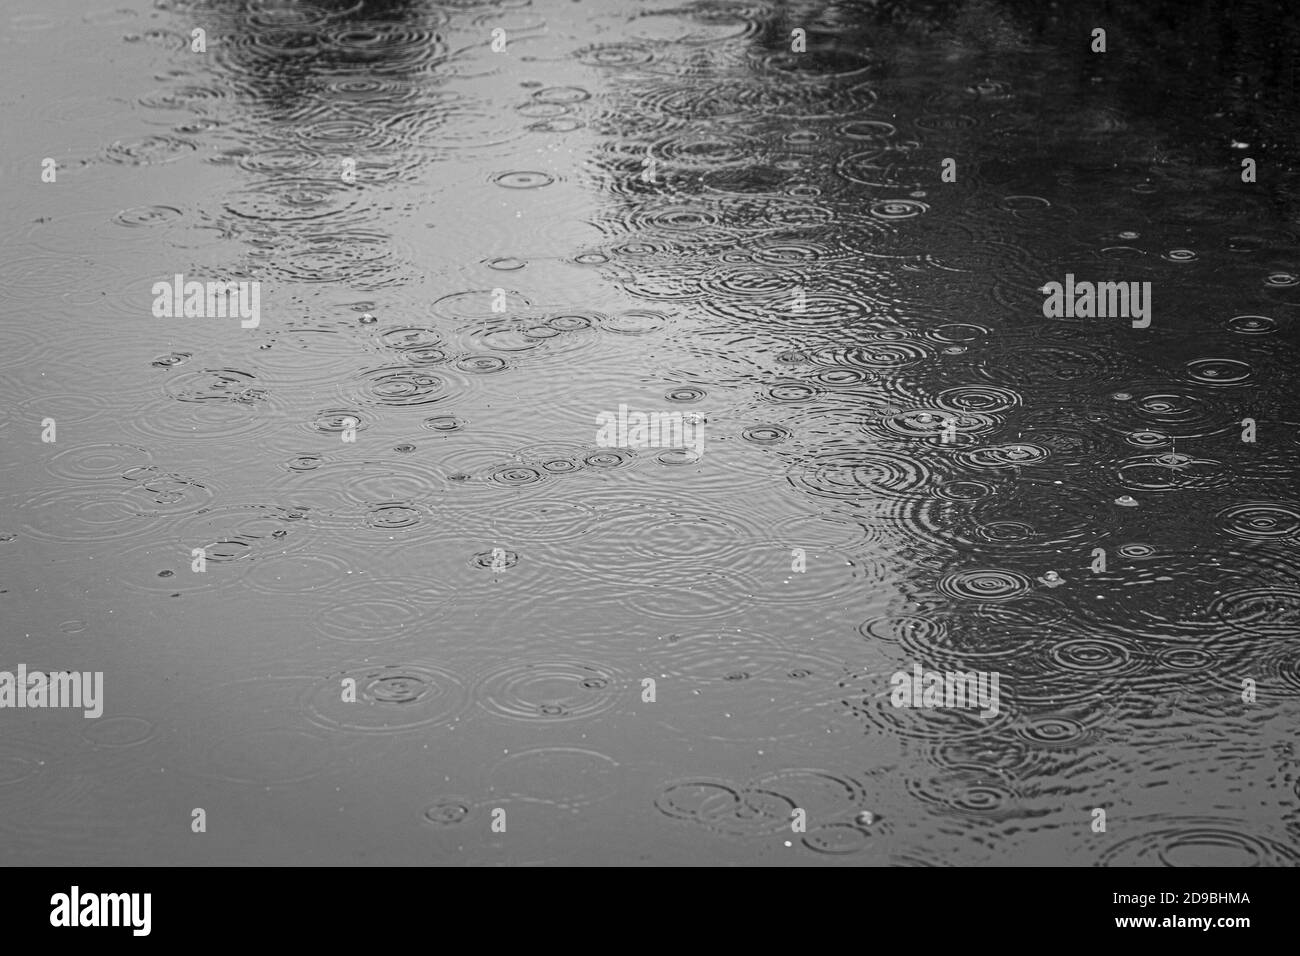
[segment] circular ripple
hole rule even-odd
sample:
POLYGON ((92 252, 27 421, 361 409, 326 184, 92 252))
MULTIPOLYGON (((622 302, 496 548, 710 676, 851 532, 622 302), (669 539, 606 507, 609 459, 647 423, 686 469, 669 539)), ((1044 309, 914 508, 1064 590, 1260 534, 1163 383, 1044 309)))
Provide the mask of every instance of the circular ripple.
POLYGON ((105 150, 104 155, 111 162, 126 165, 159 165, 174 162, 197 150, 198 146, 195 142, 177 137, 157 135, 126 141, 117 140, 105 150))
POLYGON ((751 782, 750 788, 780 794, 786 797, 796 806, 806 811, 810 821, 825 821, 844 816, 856 816, 863 808, 866 801, 866 794, 862 784, 851 777, 834 774, 823 770, 801 768, 776 771, 762 775, 751 782))
POLYGON ((1033 585, 1028 577, 1018 572, 1000 569, 968 569, 947 574, 937 582, 936 588, 947 596, 988 602, 1013 600, 1027 594, 1033 585))
POLYGON ((523 465, 503 465, 493 470, 489 475, 489 480, 498 484, 510 487, 516 487, 536 484, 545 480, 545 475, 539 470, 523 465))
POLYGON ((796 806, 787 797, 759 789, 742 789, 724 782, 708 780, 685 780, 668 783, 655 798, 655 807, 666 816, 700 825, 725 835, 738 836, 757 836, 779 832, 789 826, 796 806))
POLYGON ((991 767, 949 767, 927 778, 910 778, 907 783, 908 793, 946 813, 954 813, 961 816, 991 819, 1007 819, 1022 816, 1021 798, 1007 780, 999 779, 1000 774, 991 767))
POLYGON ((998 420, 980 413, 965 412, 955 416, 948 410, 940 408, 926 409, 911 409, 895 414, 889 414, 877 423, 869 423, 868 428, 882 431, 891 436, 898 436, 910 439, 923 439, 942 442, 945 431, 950 428, 956 438, 968 438, 991 430, 997 426, 998 420))
POLYGON ((1175 392, 1159 392, 1144 394, 1136 392, 1143 397, 1133 398, 1134 389, 1126 392, 1116 393, 1117 400, 1119 395, 1130 396, 1124 400, 1133 404, 1124 406, 1124 410, 1140 418, 1154 430, 1163 432, 1177 438, 1201 437, 1223 427, 1223 416, 1220 409, 1201 397, 1175 392))
POLYGON ((868 208, 868 213, 878 219, 889 221, 908 219, 925 214, 930 208, 928 204, 915 200, 903 198, 876 200, 868 208))
POLYGON ((854 823, 836 823, 814 827, 802 836, 802 842, 805 847, 815 852, 833 855, 846 855, 859 852, 870 846, 874 835, 870 830, 854 823))
POLYGON ((204 509, 174 525, 171 539, 184 546, 186 555, 191 547, 204 547, 207 562, 220 564, 252 556, 260 558, 282 555, 291 547, 306 539, 310 521, 308 510, 265 505, 235 505, 204 509))
POLYGON ((748 264, 737 266, 709 273, 702 281, 703 288, 708 292, 724 296, 769 297, 782 294, 791 295, 793 287, 799 284, 797 277, 771 268, 748 264))
MULTIPOLYGON (((127 540, 156 535, 162 519, 162 511, 150 509, 148 495, 141 495, 132 487, 102 485, 60 489, 40 493, 21 505, 18 510, 23 519, 23 529, 38 538, 64 543, 127 540)), ((205 502, 196 502, 190 510, 198 510, 205 502)))
POLYGON ((532 189, 544 187, 550 185, 556 181, 554 176, 544 172, 534 171, 511 171, 496 175, 491 179, 495 184, 509 189, 532 189))
POLYGON ((1137 431, 1126 435, 1126 441, 1130 444, 1140 447, 1157 447, 1169 444, 1171 439, 1168 435, 1157 431, 1137 431))
POLYGON ((935 403, 941 408, 953 411, 964 412, 991 413, 1001 412, 1021 404, 1021 397, 1010 389, 987 385, 966 385, 945 389, 936 396, 935 403))
POLYGON ((424 420, 421 426, 439 434, 451 434, 463 430, 468 423, 464 420, 452 415, 441 415, 431 417, 424 420))
POLYGON ((589 91, 581 87, 569 86, 555 86, 536 90, 531 97, 538 102, 568 104, 572 104, 588 100, 592 97, 589 91))
POLYGON ((311 428, 317 431, 332 434, 339 434, 351 428, 359 432, 368 427, 360 411, 345 408, 341 409, 332 408, 322 410, 316 413, 310 424, 311 428))
MULTIPOLYGON (((438 316, 450 319, 476 321, 489 321, 499 319, 501 313, 493 307, 496 300, 495 289, 485 289, 454 293, 438 298, 432 305, 431 309, 438 316)), ((503 290, 504 300, 507 313, 525 313, 531 308, 531 302, 519 293, 512 290, 503 290)))
POLYGON ((458 369, 465 372, 475 374, 490 374, 504 370, 509 367, 507 361, 498 356, 486 355, 468 355, 457 359, 455 364, 458 369))
POLYGON ((1217 386, 1233 386, 1242 384, 1248 381, 1253 373, 1249 364, 1238 360, 1206 358, 1187 363, 1186 367, 1189 380, 1197 384, 1217 386))
POLYGON ((125 748, 140 745, 153 738, 157 728, 153 723, 144 718, 129 716, 116 716, 93 721, 83 734, 86 739, 98 746, 114 748, 125 748))
POLYGON ((173 352, 154 359, 151 363, 152 367, 167 368, 175 367, 182 364, 192 358, 192 353, 177 352, 173 352))
POLYGON ((608 331, 621 334, 640 335, 660 330, 668 323, 669 317, 664 313, 647 310, 631 310, 611 316, 603 322, 603 327, 608 331))
POLYGON ((772 445, 784 442, 792 435, 791 431, 783 426, 774 424, 770 425, 757 425, 744 428, 741 432, 741 438, 752 443, 762 445, 772 445))
POLYGON ((1154 492, 1196 489, 1222 488, 1230 484, 1232 477, 1220 462, 1171 453, 1155 456, 1142 456, 1121 461, 1117 470, 1118 480, 1123 488, 1144 492, 1154 492))
POLYGON ((927 467, 921 460, 898 453, 855 448, 841 450, 833 449, 819 449, 811 457, 811 461, 796 464, 786 476, 792 487, 823 498, 851 500, 875 498, 881 496, 901 498, 920 495, 932 479, 927 467))
POLYGON ((260 557, 249 570, 246 580, 250 587, 260 592, 277 595, 295 594, 300 595, 311 591, 330 590, 347 581, 352 569, 345 561, 332 555, 307 553, 290 555, 272 555, 260 557))
POLYGON ((1087 745, 1096 738, 1096 733, 1076 718, 1062 714, 1049 714, 1026 719, 1025 723, 1016 728, 1017 735, 1037 748, 1055 750, 1073 750, 1087 745))
POLYGON ((519 563, 520 555, 515 551, 503 549, 495 549, 491 551, 479 552, 474 554, 470 562, 472 566, 480 569, 495 570, 507 569, 514 567, 519 563))
POLYGON ((439 827, 456 825, 464 822, 469 817, 473 805, 465 798, 453 796, 446 796, 436 800, 425 808, 422 812, 422 816, 425 822, 439 827))
POLYGON ((1129 824, 1147 827, 1146 831, 1121 840, 1105 851, 1099 859, 1100 865, 1120 867, 1150 866, 1187 867, 1295 866, 1300 864, 1300 853, 1293 848, 1256 834, 1257 827, 1239 821, 1209 817, 1191 817, 1172 820, 1165 816, 1141 821, 1131 820, 1129 824))
POLYGON ((1140 543, 1128 543, 1120 546, 1117 550, 1119 554, 1125 557, 1141 559, 1151 557, 1157 554, 1157 550, 1151 545, 1140 543))
POLYGON ((608 317, 600 313, 594 312, 567 312, 548 317, 545 322, 545 326, 559 332, 565 332, 580 331, 608 321, 608 317))
POLYGON ((1038 464, 1046 460, 1051 452, 1040 446, 1024 443, 1017 443, 1000 446, 993 446, 959 452, 956 458, 973 467, 984 468, 1000 468, 1038 464))
POLYGON ((378 643, 401 635, 403 630, 418 623, 422 616, 419 608, 406 601, 376 593, 372 585, 364 583, 350 589, 330 590, 335 602, 313 614, 312 625, 328 638, 349 643, 378 643))
POLYGON ((941 619, 902 614, 873 617, 859 625, 858 631, 870 641, 881 641, 887 644, 901 647, 919 655, 930 655, 934 648, 944 644, 948 629, 941 619))
POLYGON ((898 453, 855 448, 841 450, 833 449, 820 449, 811 456, 811 461, 796 464, 787 475, 787 480, 796 488, 823 498, 852 500, 875 498, 881 496, 900 498, 921 496, 932 478, 924 461, 898 453))
POLYGON ((1259 335, 1272 333, 1279 327, 1276 320, 1270 317, 1259 315, 1239 315, 1231 318, 1225 324, 1227 328, 1236 333, 1248 335, 1259 335))
MULTIPOLYGON (((368 405, 401 407, 429 405, 444 401, 458 394, 461 389, 460 383, 444 373, 411 366, 390 366, 363 370, 354 376, 354 384, 346 387, 349 397, 368 405)), ((342 430, 340 427, 327 430, 342 430)))
POLYGON ((329 218, 336 222, 359 204, 354 188, 342 182, 322 179, 301 179, 283 178, 257 186, 232 192, 223 205, 226 211, 240 218, 266 222, 302 222, 329 218))
POLYGON ((628 42, 614 42, 587 46, 577 51, 574 55, 583 65, 597 67, 624 67, 644 65, 654 60, 654 52, 645 45, 628 42))
POLYGON ((782 404, 797 404, 810 401, 823 393, 818 385, 802 382, 780 382, 766 387, 765 394, 770 400, 782 404))
POLYGON ((750 164, 755 151, 754 143, 738 137, 706 131, 688 131, 671 133, 652 144, 649 151, 650 155, 663 163, 697 170, 710 169, 739 164, 750 164))
POLYGON ((166 394, 175 400, 190 403, 215 404, 253 405, 265 400, 267 393, 265 389, 258 387, 256 376, 251 373, 229 368, 198 370, 176 374, 167 378, 163 387, 166 394))
POLYGON ((988 498, 996 494, 996 488, 988 482, 971 479, 964 479, 945 483, 935 489, 935 495, 939 498, 952 501, 976 501, 988 498))
POLYGON ((700 401, 708 394, 704 389, 690 386, 683 386, 671 389, 665 393, 665 398, 669 401, 681 403, 691 403, 700 401))
POLYGON ((812 375, 812 380, 822 385, 832 388, 848 388, 875 380, 873 374, 865 369, 851 368, 820 369, 812 375))
POLYGON ((148 466, 152 459, 151 453, 143 447, 121 443, 93 443, 61 451, 48 460, 46 467, 51 474, 61 478, 90 481, 120 478, 126 472, 133 468, 148 466))
POLYGON ((412 326, 387 329, 378 335, 377 340, 383 346, 399 350, 421 350, 443 345, 442 334, 433 328, 412 326))
POLYGON ((1235 537, 1262 540, 1296 537, 1300 532, 1300 506, 1275 502, 1245 502, 1227 508, 1216 515, 1216 520, 1222 529, 1235 537))
POLYGON ((485 677, 476 687, 473 696, 483 708, 493 715, 515 720, 560 722, 587 719, 612 709, 623 695, 622 681, 606 668, 582 662, 563 661, 513 662, 485 677))
POLYGON ((837 364, 870 369, 896 369, 915 364, 933 354, 932 346, 918 342, 895 341, 874 341, 842 352, 838 357, 837 364))
MULTIPOLYGON (((600 513, 588 504, 577 501, 549 500, 535 500, 497 506, 492 511, 494 518, 507 533, 509 538, 532 542, 549 542, 566 541, 581 537, 593 528, 600 519, 600 513)), ((547 466, 549 462, 542 465, 543 469, 553 474, 563 473, 547 466)))
POLYGON ((1190 673, 1205 672, 1215 670, 1220 666, 1216 655, 1200 647, 1169 647, 1161 650, 1156 656, 1157 663, 1170 670, 1190 673))
POLYGON ((1300 590, 1286 587, 1260 587, 1236 591, 1215 597, 1209 604, 1208 611, 1211 616, 1227 625, 1233 630, 1246 635, 1264 638, 1293 638, 1300 630, 1300 590))
POLYGON ((152 205, 127 209, 120 212, 113 217, 113 223, 128 227, 145 227, 161 225, 174 221, 182 217, 183 213, 174 207, 159 205, 152 205))
POLYGON ((1072 638, 1060 642, 1051 647, 1049 654, 1053 662, 1071 673, 1112 675, 1128 673, 1140 667, 1141 663, 1128 647, 1116 640, 1105 638, 1072 638))
POLYGON ((384 502, 372 506, 365 516, 365 523, 370 527, 381 530, 405 530, 419 525, 425 519, 425 512, 420 508, 408 502, 384 502))
POLYGON ((463 684, 456 676, 440 668, 424 664, 367 667, 344 671, 324 679, 309 693, 305 705, 312 722, 324 728, 365 733, 390 733, 407 731, 452 722, 465 711, 469 699, 463 684), (345 701, 344 680, 355 682, 355 702, 345 701))

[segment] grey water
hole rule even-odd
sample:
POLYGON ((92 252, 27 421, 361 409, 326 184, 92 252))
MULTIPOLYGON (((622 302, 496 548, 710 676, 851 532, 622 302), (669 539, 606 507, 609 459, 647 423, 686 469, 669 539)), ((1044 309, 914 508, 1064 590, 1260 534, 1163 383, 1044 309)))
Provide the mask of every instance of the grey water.
POLYGON ((1300 862, 1300 513, 1297 384, 1300 228, 1297 7, 1268 2, 604 0, 154 0, 9 0, 0 15, 0 671, 103 673, 102 716, 0 699, 0 862, 7 864, 870 865, 1294 865, 1300 862), (1045 315, 1046 287, 1069 283, 1149 284, 1149 323, 1100 307, 1045 315), (992 707, 924 696, 925 674, 978 673, 992 707), (244 295, 188 297, 188 283, 245 283, 244 295))

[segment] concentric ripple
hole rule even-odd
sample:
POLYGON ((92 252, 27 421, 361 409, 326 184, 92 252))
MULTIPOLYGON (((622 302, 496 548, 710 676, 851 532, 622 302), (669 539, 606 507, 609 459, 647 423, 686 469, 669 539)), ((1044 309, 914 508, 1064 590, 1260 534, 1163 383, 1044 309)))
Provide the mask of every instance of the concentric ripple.
POLYGON ((841 448, 829 447, 815 450, 809 461, 798 463, 788 472, 787 479, 793 487, 821 498, 848 500, 864 500, 881 496, 903 498, 923 495, 933 478, 924 460, 899 453, 858 447, 841 448))
POLYGON ((688 779, 667 783, 655 798, 654 805, 659 812, 673 819, 695 824, 723 835, 738 837, 754 837, 775 833, 789 827, 796 806, 788 797, 765 790, 742 788, 728 782, 705 779, 688 779))
POLYGON ((1284 538, 1293 538, 1300 534, 1300 504, 1279 502, 1262 502, 1244 502, 1225 509, 1217 514, 1215 520, 1222 529, 1235 537, 1259 540, 1270 540, 1284 538))
POLYGON ((512 662, 484 677, 475 687, 474 696, 480 706, 493 715, 514 720, 562 722, 588 719, 615 708, 621 699, 629 699, 622 679, 608 668, 575 660, 512 662))
POLYGON ((370 734, 403 732, 452 723, 466 710, 469 698, 464 685, 455 675, 441 668, 426 664, 365 667, 343 671, 323 679, 310 692, 305 703, 309 718, 317 725, 328 729, 370 734))
POLYGON ((1217 596, 1209 603, 1208 614, 1236 632, 1253 637, 1282 639, 1294 637, 1300 630, 1300 588, 1277 586, 1245 588, 1217 596))
POLYGON ((1027 594, 1033 587, 1029 577, 1019 572, 1005 569, 965 569, 947 574, 937 582, 936 587, 943 594, 960 599, 990 602, 1014 600, 1027 594))
POLYGON ((548 173, 537 171, 511 171, 495 175, 492 180, 496 185, 517 190, 542 188, 555 182, 555 177, 548 173))
POLYGON ((46 465, 47 470, 57 477, 83 481, 93 481, 119 478, 130 469, 150 466, 153 455, 144 447, 122 443, 92 443, 60 451, 49 459, 46 465))
POLYGON ((1224 324, 1233 332, 1245 335, 1261 335, 1273 333, 1278 327, 1277 321, 1271 317, 1259 315, 1239 315, 1231 318, 1224 324))
POLYGON ((1173 818, 1162 816, 1129 821, 1142 832, 1121 839, 1102 853, 1099 863, 1105 866, 1124 867, 1147 866, 1188 867, 1295 866, 1300 864, 1300 852, 1288 845, 1260 834, 1258 825, 1228 818, 1206 817, 1173 818))
POLYGON ((1118 639, 1091 637, 1087 638, 1071 638, 1057 643, 1049 649, 1050 659, 1067 672, 1092 675, 1112 675, 1130 673, 1141 668, 1144 664, 1133 650, 1118 639))
POLYGON ((387 366, 363 370, 354 377, 354 382, 344 387, 348 397, 367 405, 406 407, 435 404, 456 396, 464 390, 464 386, 445 372, 410 366, 387 366))
POLYGON ((978 448, 958 453, 959 459, 964 463, 976 468, 1003 468, 1035 465, 1044 461, 1050 456, 1048 449, 1030 443, 1016 443, 1006 445, 978 448))
POLYGON ((1198 384, 1217 386, 1233 386, 1243 384, 1250 380, 1253 373, 1250 364, 1238 360, 1222 358, 1205 358, 1189 362, 1186 366, 1189 380, 1198 384))
POLYGON ((741 437, 748 442, 760 445, 774 445, 782 443, 791 437, 791 430, 781 425, 770 424, 749 426, 742 430, 741 437))

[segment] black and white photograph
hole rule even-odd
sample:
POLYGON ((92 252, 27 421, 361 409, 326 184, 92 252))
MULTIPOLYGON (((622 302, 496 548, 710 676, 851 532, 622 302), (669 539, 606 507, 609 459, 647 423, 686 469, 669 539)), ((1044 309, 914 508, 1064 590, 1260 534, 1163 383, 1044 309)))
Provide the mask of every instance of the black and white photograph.
POLYGON ((1300 864, 1300 6, 1271 0, 3 0, 0 30, 0 865, 75 873, 25 923, 148 935, 148 898, 111 899, 114 868, 775 868, 1218 868, 1153 920, 1175 883, 1118 876, 1089 916, 1116 938, 1171 919, 1228 948, 1248 941, 1252 907, 1232 871, 1300 864))

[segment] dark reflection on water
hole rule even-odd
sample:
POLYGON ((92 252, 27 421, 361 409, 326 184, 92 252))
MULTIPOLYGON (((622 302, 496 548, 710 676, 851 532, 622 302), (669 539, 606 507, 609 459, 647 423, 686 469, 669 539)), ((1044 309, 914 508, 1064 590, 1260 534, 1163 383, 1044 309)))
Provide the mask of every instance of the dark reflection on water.
POLYGON ((58 28, 69 46, 12 45, 36 77, 70 72, 100 44, 120 52, 98 95, 59 80, 3 110, 18 139, 59 158, 58 187, 15 188, 30 156, 3 165, 12 208, 0 260, 9 317, 1 326, 6 664, 105 670, 106 718, 7 710, 0 742, 0 800, 7 858, 20 862, 534 862, 1296 864, 1300 828, 1292 724, 1300 694, 1300 499, 1296 495, 1297 184, 1285 158, 1296 145, 1295 14, 1269 3, 1044 6, 1036 3, 370 3, 156 3, 107 22, 68 5, 7 25, 11 38, 58 28), (262 283, 262 321, 152 317, 150 285, 173 276, 262 283), (997 673, 997 712, 893 706, 890 675, 914 668, 997 673), (1152 318, 1044 318, 1041 288, 1077 280, 1152 283, 1152 318), (702 449, 603 448, 595 417, 620 407, 696 415, 702 449), (180 824, 193 806, 243 809, 198 851, 180 824), (59 422, 56 445, 38 441, 43 418, 59 422), (193 26, 207 30, 207 54, 188 50, 193 26), (1088 49, 1095 26, 1107 29, 1108 53, 1088 49))

